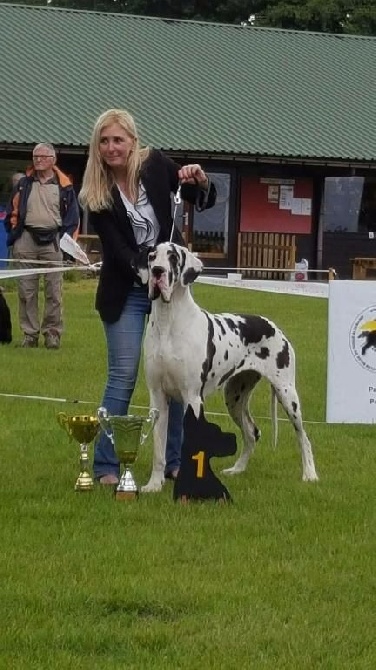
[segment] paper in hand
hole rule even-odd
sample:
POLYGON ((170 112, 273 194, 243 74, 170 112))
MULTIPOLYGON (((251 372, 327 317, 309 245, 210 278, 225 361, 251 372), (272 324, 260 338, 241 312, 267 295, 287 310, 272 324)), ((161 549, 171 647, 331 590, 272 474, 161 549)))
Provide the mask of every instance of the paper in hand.
POLYGON ((60 247, 62 251, 68 254, 77 260, 85 265, 91 265, 88 257, 76 241, 66 233, 65 233, 60 240, 60 247))

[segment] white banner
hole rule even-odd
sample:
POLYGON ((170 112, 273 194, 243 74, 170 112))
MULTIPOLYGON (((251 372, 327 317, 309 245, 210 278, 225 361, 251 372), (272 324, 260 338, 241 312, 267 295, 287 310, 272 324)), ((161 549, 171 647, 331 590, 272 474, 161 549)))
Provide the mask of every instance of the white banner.
POLYGON ((327 397, 326 420, 330 423, 376 423, 376 281, 337 280, 329 282, 328 347, 327 378, 327 397))

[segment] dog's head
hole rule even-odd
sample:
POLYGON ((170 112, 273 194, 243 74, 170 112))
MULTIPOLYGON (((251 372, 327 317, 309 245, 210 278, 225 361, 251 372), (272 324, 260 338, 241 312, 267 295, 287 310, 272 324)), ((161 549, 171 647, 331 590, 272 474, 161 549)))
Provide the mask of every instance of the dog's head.
POLYGON ((173 291, 177 285, 186 287, 193 282, 202 271, 203 265, 201 261, 192 253, 185 248, 173 243, 166 242, 158 245, 155 250, 149 253, 148 260, 149 282, 149 295, 150 299, 154 300, 161 297, 164 302, 170 302, 173 291))

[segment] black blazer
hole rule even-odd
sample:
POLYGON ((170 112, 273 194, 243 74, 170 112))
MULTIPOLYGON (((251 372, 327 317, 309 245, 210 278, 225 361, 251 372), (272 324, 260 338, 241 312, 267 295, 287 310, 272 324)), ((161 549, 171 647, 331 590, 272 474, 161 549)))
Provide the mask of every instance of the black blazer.
MULTIPOLYGON (((88 211, 88 223, 99 236, 102 247, 102 262, 95 305, 103 322, 114 323, 119 319, 129 292, 137 279, 133 268, 140 253, 126 209, 122 201, 118 188, 114 186, 112 192, 113 204, 110 208, 94 212, 88 211)), ((160 226, 158 243, 169 240, 172 226, 171 192, 176 192, 178 187, 178 171, 181 167, 158 150, 151 150, 150 155, 142 166, 140 175, 148 197, 160 226)), ((183 199, 196 204, 203 209, 211 207, 215 204, 216 192, 214 185, 210 183, 209 192, 204 192, 195 185, 182 184, 181 194, 183 199)), ((173 237, 175 242, 182 243, 181 239, 173 237)))

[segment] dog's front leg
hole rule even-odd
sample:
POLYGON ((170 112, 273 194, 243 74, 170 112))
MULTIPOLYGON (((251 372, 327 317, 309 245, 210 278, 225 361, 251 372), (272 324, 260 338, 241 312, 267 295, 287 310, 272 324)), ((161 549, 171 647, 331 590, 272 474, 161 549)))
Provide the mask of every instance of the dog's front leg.
POLYGON ((154 393, 150 391, 150 407, 158 409, 159 415, 154 427, 153 434, 153 466, 151 475, 148 483, 140 489, 143 492, 157 492, 161 490, 165 480, 164 474, 165 466, 165 456, 167 436, 169 411, 167 399, 162 392, 154 393))

